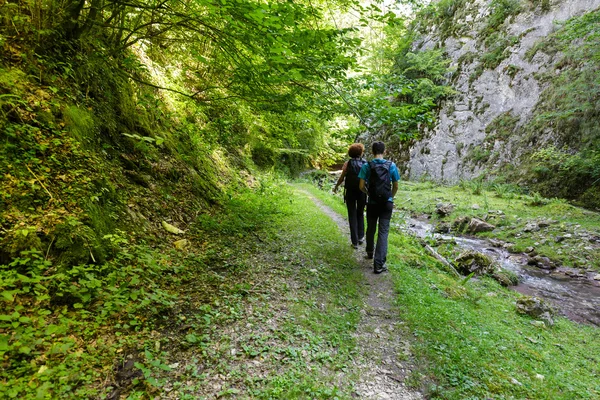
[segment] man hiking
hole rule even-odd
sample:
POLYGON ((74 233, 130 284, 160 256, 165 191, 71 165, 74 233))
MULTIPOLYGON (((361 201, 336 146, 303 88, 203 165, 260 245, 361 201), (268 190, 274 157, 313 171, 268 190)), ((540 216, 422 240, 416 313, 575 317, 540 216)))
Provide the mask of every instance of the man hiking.
POLYGON ((362 167, 359 173, 359 187, 361 191, 368 194, 367 211, 367 222, 366 245, 367 258, 374 258, 374 273, 378 274, 387 271, 386 263, 389 231, 393 208, 393 199, 398 189, 399 173, 395 163, 384 159, 385 144, 380 141, 372 143, 372 151, 374 159, 362 167), (376 245, 374 247, 374 238, 376 229, 378 233, 376 245))
POLYGON ((338 188, 345 179, 345 192, 344 197, 347 209, 351 240, 352 246, 356 249, 364 240, 364 211, 366 203, 366 196, 359 188, 359 180, 358 175, 362 167, 367 162, 362 157, 364 153, 364 146, 360 143, 353 143, 348 150, 348 156, 351 158, 343 165, 342 172, 333 190, 335 194, 338 188))

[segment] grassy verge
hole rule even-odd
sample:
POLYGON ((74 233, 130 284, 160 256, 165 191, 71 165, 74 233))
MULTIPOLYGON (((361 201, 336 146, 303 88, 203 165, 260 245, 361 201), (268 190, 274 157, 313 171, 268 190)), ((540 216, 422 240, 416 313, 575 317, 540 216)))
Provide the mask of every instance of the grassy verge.
MULTIPOLYGON (((430 398, 455 399, 505 398, 566 399, 580 398, 591 399, 600 397, 600 357, 600 331, 596 328, 575 324, 561 317, 551 329, 531 322, 530 318, 517 315, 514 304, 520 294, 503 288, 490 279, 472 280, 464 283, 447 274, 435 259, 429 257, 417 242, 399 231, 391 232, 388 262, 398 293, 398 301, 402 310, 401 316, 415 337, 414 351, 420 362, 421 369, 413 375, 413 384, 424 384, 430 398)), ((425 199, 442 198, 450 200, 446 189, 410 191, 407 185, 403 187, 398 204, 409 199, 425 211, 429 204, 425 199)), ((334 204, 337 211, 343 212, 341 200, 312 187, 312 192, 329 204, 334 204)), ((467 205, 476 198, 465 199, 467 205)), ((568 208, 574 213, 584 211, 568 208)))

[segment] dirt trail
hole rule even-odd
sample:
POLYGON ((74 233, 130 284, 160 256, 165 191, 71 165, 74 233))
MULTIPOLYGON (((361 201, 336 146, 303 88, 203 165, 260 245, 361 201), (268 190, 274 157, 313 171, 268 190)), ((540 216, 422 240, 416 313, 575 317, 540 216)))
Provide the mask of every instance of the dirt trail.
MULTIPOLYGON (((362 317, 356 332, 357 346, 359 354, 355 361, 355 368, 360 371, 361 381, 356 383, 355 397, 362 399, 383 399, 404 400, 423 399, 422 395, 418 392, 408 388, 404 382, 411 372, 411 353, 409 341, 404 338, 402 321, 398 319, 397 306, 394 301, 395 296, 391 279, 388 273, 377 275, 373 273, 372 260, 365 259, 364 247, 360 247, 355 253, 357 263, 361 265, 368 293, 362 312, 362 317)), ((310 198, 319 208, 335 222, 343 233, 349 237, 349 230, 347 220, 306 191, 299 190, 310 198)))

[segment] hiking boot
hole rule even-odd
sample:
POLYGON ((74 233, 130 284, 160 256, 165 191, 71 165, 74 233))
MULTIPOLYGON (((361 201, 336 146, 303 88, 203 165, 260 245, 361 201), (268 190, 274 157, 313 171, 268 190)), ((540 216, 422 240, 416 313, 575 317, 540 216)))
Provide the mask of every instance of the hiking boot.
POLYGON ((362 245, 364 242, 364 237, 358 240, 358 245, 362 245))
POLYGON ((388 269, 386 265, 384 263, 384 265, 379 267, 375 266, 374 271, 375 274, 380 274, 384 272, 388 271, 388 269))
POLYGON ((351 245, 354 249, 358 249, 358 245, 356 244, 351 244, 351 245))
POLYGON ((371 252, 367 252, 366 257, 366 259, 373 259, 373 253, 371 252))

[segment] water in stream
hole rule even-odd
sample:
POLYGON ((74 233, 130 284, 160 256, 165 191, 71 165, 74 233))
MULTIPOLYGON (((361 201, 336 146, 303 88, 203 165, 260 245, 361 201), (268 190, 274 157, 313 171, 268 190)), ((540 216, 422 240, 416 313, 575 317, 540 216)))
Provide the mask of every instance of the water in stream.
POLYGON ((572 277, 566 274, 564 269, 560 268, 554 271, 548 271, 527 265, 527 257, 522 254, 512 254, 502 248, 495 248, 485 239, 438 234, 433 234, 433 226, 427 222, 411 218, 407 222, 408 230, 419 237, 437 237, 447 240, 454 240, 458 246, 465 249, 472 250, 485 254, 499 263, 502 267, 519 275, 521 283, 513 289, 521 293, 545 299, 555 307, 561 314, 574 321, 600 326, 600 283, 586 277, 572 277))

